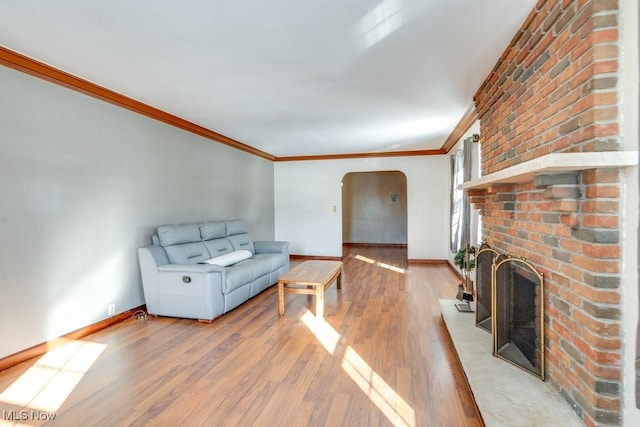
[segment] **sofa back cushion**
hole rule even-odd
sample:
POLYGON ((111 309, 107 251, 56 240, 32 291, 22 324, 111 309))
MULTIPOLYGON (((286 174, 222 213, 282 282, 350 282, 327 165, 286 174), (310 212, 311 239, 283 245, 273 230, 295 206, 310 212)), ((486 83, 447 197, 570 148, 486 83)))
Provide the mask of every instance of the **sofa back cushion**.
POLYGON ((205 245, 201 242, 196 242, 192 243, 186 243, 167 246, 163 247, 171 264, 194 264, 205 261, 211 258, 211 255, 205 245))
POLYGON ((227 237, 226 236, 226 225, 224 221, 211 221, 199 225, 201 239, 204 241, 227 237))
POLYGON ((224 221, 226 228, 226 236, 229 236, 237 234, 248 233, 248 229, 242 220, 237 219, 235 220, 228 220, 224 221))
POLYGON ((252 239, 249 234, 247 228, 242 220, 233 220, 229 221, 225 221, 226 225, 226 233, 233 246, 233 250, 249 250, 253 254, 255 254, 255 250, 252 239))
POLYGON ((232 244, 228 238, 220 238, 218 239, 208 240, 203 242, 211 256, 210 258, 214 258, 219 256, 233 252, 234 248, 232 244))
POLYGON ((185 224, 181 225, 162 225, 157 228, 157 233, 160 245, 164 247, 165 246, 175 245, 179 244, 197 242, 201 241, 200 233, 200 229, 197 224, 185 224))
POLYGON ((157 229, 157 242, 164 248, 170 262, 174 264, 193 264, 206 261, 206 260, 240 250, 246 250, 255 255, 255 248, 247 228, 242 220, 229 220, 225 221, 211 221, 199 224, 161 225, 157 229))
POLYGON ((183 224, 181 225, 161 225, 157 229, 158 242, 164 249, 170 262, 174 264, 194 264, 211 258, 207 248, 201 243, 200 229, 197 224, 183 224))

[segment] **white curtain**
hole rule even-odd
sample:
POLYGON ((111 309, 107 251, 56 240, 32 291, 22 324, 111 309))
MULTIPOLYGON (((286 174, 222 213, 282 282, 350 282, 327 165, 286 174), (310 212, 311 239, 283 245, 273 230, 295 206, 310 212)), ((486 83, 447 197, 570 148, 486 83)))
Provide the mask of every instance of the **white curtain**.
POLYGON ((470 204, 469 199, 465 192, 457 188, 460 184, 471 179, 473 138, 468 138, 463 141, 463 149, 455 152, 451 157, 451 180, 452 184, 451 193, 451 251, 456 252, 463 247, 470 238, 470 204))
POLYGON ((451 157, 451 181, 452 185, 451 192, 451 221, 450 244, 450 248, 452 252, 457 252, 460 247, 460 229, 462 225, 462 206, 463 192, 458 189, 458 185, 462 183, 463 177, 463 166, 462 151, 458 150, 451 157))

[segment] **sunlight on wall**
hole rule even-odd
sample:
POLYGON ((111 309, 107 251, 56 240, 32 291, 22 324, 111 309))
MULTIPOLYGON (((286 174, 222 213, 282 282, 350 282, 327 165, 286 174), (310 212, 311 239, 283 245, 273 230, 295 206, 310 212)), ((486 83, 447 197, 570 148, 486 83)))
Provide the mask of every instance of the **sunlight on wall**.
POLYGON ((119 295, 113 295, 112 283, 122 283, 126 280, 122 275, 124 268, 126 256, 123 250, 111 252, 110 256, 104 257, 98 262, 83 262, 83 268, 77 262, 77 268, 71 271, 67 270, 60 271, 57 277, 52 278, 53 286, 59 290, 55 302, 48 311, 46 320, 47 330, 46 340, 51 341, 73 330, 73 318, 67 313, 75 312, 76 318, 87 319, 86 323, 92 322, 96 313, 95 303, 96 299, 106 301, 103 306, 104 310, 102 314, 107 315, 106 307, 107 302, 123 300, 119 295), (92 302, 79 306, 77 301, 80 296, 83 301, 92 302), (92 266, 88 269, 86 265, 92 266))
MULTIPOLYGON (((343 356, 341 366, 345 372, 387 418, 395 426, 416 426, 415 410, 382 379, 352 347, 348 345, 343 356)), ((301 317, 302 321, 331 355, 335 356, 337 345, 345 339, 328 323, 323 319, 317 318, 306 308, 301 317)))
POLYGON ((387 269, 400 273, 404 274, 408 274, 408 271, 402 268, 394 266, 378 261, 372 259, 361 255, 355 255, 354 258, 358 260, 366 262, 387 269))
POLYGON ((47 411, 52 413, 58 410, 86 373, 106 348, 106 344, 81 341, 71 341, 48 352, 44 355, 5 390, 0 395, 0 402, 36 410, 47 411))

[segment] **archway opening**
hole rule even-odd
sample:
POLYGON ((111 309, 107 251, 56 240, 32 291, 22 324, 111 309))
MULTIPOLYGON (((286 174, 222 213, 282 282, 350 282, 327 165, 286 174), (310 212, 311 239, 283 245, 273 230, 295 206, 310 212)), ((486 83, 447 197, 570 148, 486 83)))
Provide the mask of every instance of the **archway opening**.
POLYGON ((374 172, 352 172, 345 175, 342 181, 342 235, 343 245, 374 245, 407 247, 407 182, 405 174, 399 171, 376 171, 374 172))

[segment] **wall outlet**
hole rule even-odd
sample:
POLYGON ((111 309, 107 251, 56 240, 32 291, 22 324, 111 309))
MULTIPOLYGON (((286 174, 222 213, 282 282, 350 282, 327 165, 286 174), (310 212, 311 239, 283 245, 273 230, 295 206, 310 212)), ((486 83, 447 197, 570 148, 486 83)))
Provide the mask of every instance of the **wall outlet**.
POLYGON ((115 315, 116 310, 115 303, 115 302, 108 304, 107 309, 108 315, 115 315))

